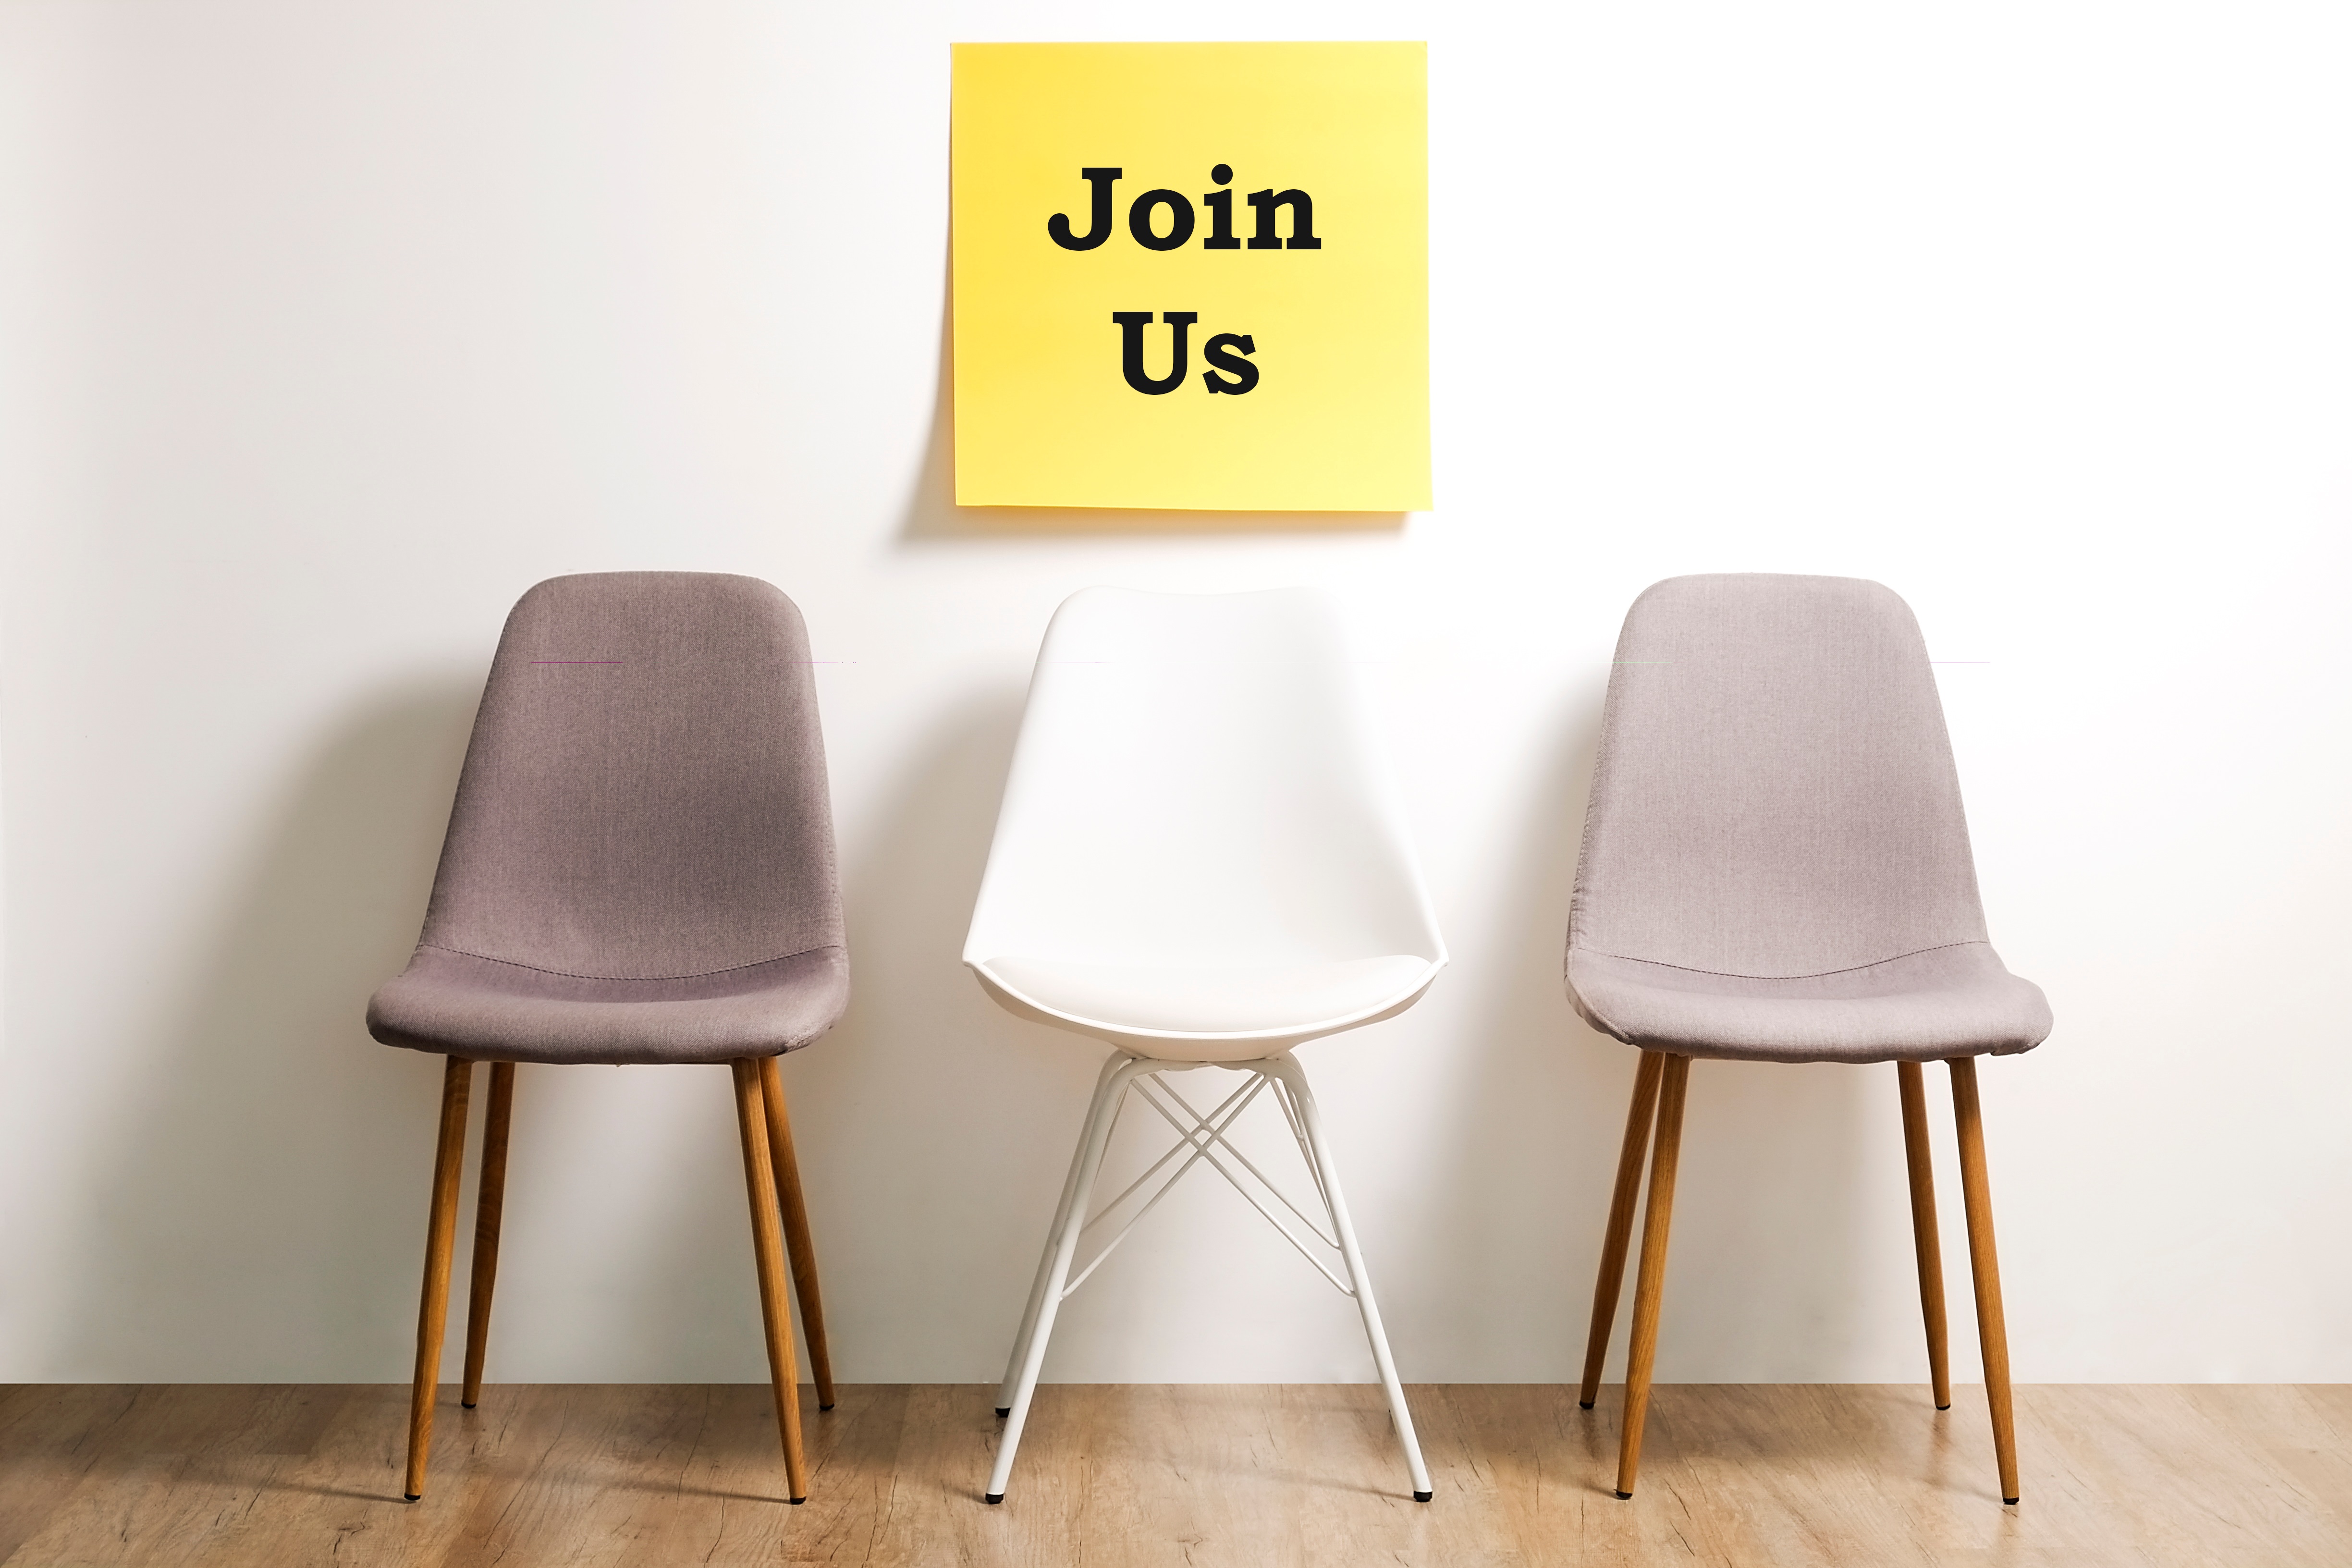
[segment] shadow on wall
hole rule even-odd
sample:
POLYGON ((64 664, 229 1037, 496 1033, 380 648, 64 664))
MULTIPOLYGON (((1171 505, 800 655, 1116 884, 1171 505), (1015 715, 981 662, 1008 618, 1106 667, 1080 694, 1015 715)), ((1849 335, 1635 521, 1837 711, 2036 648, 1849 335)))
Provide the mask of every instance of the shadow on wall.
POLYGON ((1186 534, 1294 532, 1394 532, 1402 530, 1406 513, 1374 512, 1232 511, 957 505, 955 500, 953 418, 953 309, 951 271, 945 291, 933 414, 923 457, 901 523, 900 538, 907 541, 1100 534, 1186 534))
POLYGON ((418 1058, 375 1045, 364 1033, 363 1008, 372 990, 404 964, 416 936, 480 686, 475 679, 404 684, 358 702, 289 790, 276 829, 227 910, 209 959, 150 1030, 170 1044, 158 1066, 125 1097, 117 1156, 96 1199, 86 1289, 59 1347, 66 1368, 105 1368, 108 1377, 254 1381, 317 1377, 323 1367, 383 1364, 383 1375, 400 1375, 380 1347, 413 1342, 415 1279, 436 1096, 417 1091, 418 1058))
MULTIPOLYGON (((357 704, 298 778, 203 967, 153 1029, 173 1046, 124 1101, 120 1156, 95 1198, 83 1296, 59 1346, 61 1374, 199 1381, 402 1376, 409 1356, 439 1072, 435 1058, 374 1045, 362 1026, 366 996, 406 961, 421 918, 479 686, 472 678, 396 688, 357 704)), ((961 973, 959 953, 990 842, 1023 701, 1009 685, 957 700, 845 877, 856 984, 854 1005, 834 1033, 785 1062, 843 1379, 971 1381, 998 1374, 1101 1050, 1009 1016, 961 973)), ((1505 948, 1458 978, 1480 988, 1450 1114, 1427 1117, 1429 1184, 1395 1229, 1427 1265, 1381 1275, 1410 1376, 1572 1379, 1576 1373, 1634 1054, 1577 1022, 1560 993, 1559 963, 1599 701, 1569 724, 1518 841, 1526 850, 1504 912, 1505 948), (1532 1363, 1508 1347, 1553 1346, 1532 1363)), ((724 1076, 648 1068, 526 1072, 520 1089, 493 1377, 758 1377, 761 1352, 724 1076), (585 1189, 626 1145, 659 1179, 608 1178, 635 1209, 599 1208, 612 1277, 583 1283, 579 1258, 561 1255, 585 1189)), ((1660 1364, 1661 1378, 1802 1378, 1853 1338, 1864 1272, 1899 1292, 1909 1257, 1862 1243, 1861 1182, 1901 1188, 1901 1164, 1863 1173, 1864 1118, 1894 1118, 1892 1072, 1701 1062, 1694 1068, 1660 1364)), ((1621 1377, 1628 1308, 1621 1308, 1609 1377, 1621 1377)), ((450 1310, 463 1322, 463 1259, 450 1310)))
POLYGON ((1068 1158, 1059 1131, 1083 1110, 1102 1053, 1089 1043, 1019 1023, 989 1000, 963 969, 960 955, 984 867, 1024 699, 1010 686, 959 699, 937 738, 919 753, 862 858, 845 875, 856 987, 851 1011, 830 1037, 787 1065, 796 1105, 810 1107, 802 1144, 816 1152, 814 1167, 849 1179, 810 1183, 829 1290, 841 1298, 838 1356, 845 1378, 969 1381, 997 1376, 1030 1279, 1041 1210, 1050 1212, 1068 1158), (899 1358, 886 1366, 859 1350, 862 1342, 900 1346, 899 1358), (929 1250, 908 1246, 910 1236, 930 1236, 929 1250))
MULTIPOLYGON (((149 1026, 167 1046, 128 1114, 121 1155, 100 1202, 87 1291, 63 1344, 63 1364, 110 1377, 226 1381, 405 1379, 412 1354, 443 1058, 376 1044, 363 1028, 368 995, 404 965, 416 940, 480 689, 478 677, 399 689, 358 703, 302 772, 184 1001, 149 1026)), ((721 1069, 525 1068, 519 1074, 492 1379, 756 1380, 764 1368, 729 1079, 721 1069)), ((457 1375, 488 1071, 476 1069, 444 1374, 457 1375)))
MULTIPOLYGON (((1461 975, 1490 998, 1483 1018, 1474 1012, 1449 1141, 1425 1165, 1437 1174, 1407 1226, 1431 1247, 1432 1267, 1398 1279, 1399 1316, 1449 1377, 1572 1382, 1580 1376, 1599 1258, 1638 1052, 1585 1025, 1566 998, 1562 973, 1567 927, 1599 729, 1601 692, 1581 692, 1554 727, 1560 736, 1517 839, 1522 858, 1496 926, 1503 943, 1486 969, 1461 975), (1490 1347, 1546 1346, 1540 1360, 1494 1363, 1490 1347)), ((1889 1175, 1864 1170, 1865 1098, 1883 1086, 1891 1117, 1893 1090, 1847 1068, 1704 1061, 1691 1070, 1657 1372, 1660 1381, 1802 1379, 1805 1366, 1833 1366, 1868 1293, 1855 1288, 1864 1275, 1907 1274, 1909 1256, 1878 1258, 1867 1237, 1858 1184, 1889 1175)), ((1603 1380, 1622 1382, 1641 1231, 1637 1220, 1603 1380)))
POLYGON ((854 974, 853 1003, 841 1026, 785 1062, 839 1369, 844 1380, 967 1381, 997 1377, 1030 1281, 1042 1213, 1051 1213, 1068 1157, 1061 1130, 1083 1113, 1101 1049, 1021 1024, 987 999, 960 958, 986 859, 1024 703, 1024 691, 1010 686, 965 695, 947 705, 948 721, 918 757, 844 879, 854 974), (866 1346, 900 1347, 887 1363, 866 1346))

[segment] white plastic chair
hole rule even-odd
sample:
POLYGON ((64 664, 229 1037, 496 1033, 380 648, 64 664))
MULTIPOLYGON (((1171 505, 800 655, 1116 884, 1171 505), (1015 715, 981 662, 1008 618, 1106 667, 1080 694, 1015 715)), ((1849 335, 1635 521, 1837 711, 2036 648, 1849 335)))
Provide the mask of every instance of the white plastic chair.
POLYGON ((1335 605, 1312 589, 1181 596, 1096 587, 1066 599, 1046 630, 963 958, 992 995, 1015 1014, 1110 1043, 997 1401, 1005 1424, 985 1498, 1002 1501, 1058 1308, 1160 1197, 1198 1163, 1221 1173, 1359 1308, 1419 1501, 1432 1489, 1314 1100, 1292 1046, 1399 1014, 1423 993, 1447 958, 1347 655, 1335 605), (1237 1116, 1269 1089, 1304 1156, 1327 1229, 1224 1139, 1237 1116), (1176 1130, 1178 1144, 1092 1220, 1084 1219, 1111 1131, 1129 1089, 1176 1130), (1248 1080, 1206 1112, 1174 1089, 1167 1076, 1206 1066, 1240 1070, 1248 1080), (1072 1277, 1082 1233, 1125 1208, 1129 1217, 1072 1277), (1173 1165, 1148 1199, 1128 1202, 1173 1165))

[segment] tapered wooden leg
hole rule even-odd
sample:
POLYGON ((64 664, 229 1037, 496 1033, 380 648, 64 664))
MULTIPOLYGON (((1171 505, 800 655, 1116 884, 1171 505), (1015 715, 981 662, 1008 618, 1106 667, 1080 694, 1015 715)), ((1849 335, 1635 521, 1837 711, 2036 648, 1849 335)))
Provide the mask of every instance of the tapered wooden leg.
POLYGON ((1654 1113, 1664 1054, 1644 1050, 1640 1057, 1622 1143, 1594 1295, 1580 1398, 1581 1408, 1593 1408, 1621 1294, 1626 1254, 1654 1113))
POLYGON ((2003 1502, 2016 1504, 2020 1495, 2007 1341, 1978 1090, 1972 1058, 1949 1060, 1986 1392, 1990 1413, 2003 1502))
POLYGON ((1922 1069, 1918 1063, 1905 1061, 1897 1064, 1919 1283, 1934 1402, 1939 1411, 1951 1405, 1945 1295, 1922 1069))
POLYGON ((1632 1497, 1637 1475, 1653 1373, 1690 1058, 1667 1055, 1663 1065, 1642 1250, 1639 1259, 1616 1494, 1621 1500, 1632 1497))
POLYGON ((497 1268, 515 1071, 512 1062, 495 1062, 490 1068, 469 1293, 466 1354, 461 1405, 474 1409, 479 1400, 497 1268))
POLYGON ((446 1323, 446 1303, 473 1062, 452 1056, 446 1059, 432 1196, 412 1399, 405 1496, 412 1502, 421 1499, 425 1481, 446 1323))
POLYGON ((804 1501, 807 1491, 795 1360, 789 1311, 785 1300, 786 1274, 761 1076, 756 1061, 741 1058, 732 1063, 764 1330, 792 1503, 804 1501))
POLYGON ((820 1410, 832 1410, 835 1401, 816 1264, 777 1057, 760 1059, 759 1068, 773 1170, 776 1177, 782 1228, 820 1410))

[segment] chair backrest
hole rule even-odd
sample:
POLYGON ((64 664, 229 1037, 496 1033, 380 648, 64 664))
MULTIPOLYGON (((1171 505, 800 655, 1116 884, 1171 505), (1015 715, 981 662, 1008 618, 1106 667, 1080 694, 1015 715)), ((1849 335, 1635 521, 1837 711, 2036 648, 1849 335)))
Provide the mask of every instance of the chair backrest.
POLYGON ((1671 578, 1646 590, 1627 613, 1608 690, 1570 921, 1571 947, 1727 975, 1792 977, 1850 970, 1918 951, 1987 939, 1956 773, 1927 648, 1909 608, 1890 589, 1868 581, 1819 576, 1732 574, 1671 578))
POLYGON ((509 616, 474 725, 421 942, 555 973, 602 978, 671 978, 721 971, 844 943, 824 754, 803 621, 780 591, 752 577, 690 573, 617 573, 556 577, 530 589, 509 616))
POLYGON ((1441 963, 1445 952, 1417 870, 1403 816, 1376 745, 1334 605, 1307 588, 1216 595, 1162 595, 1097 587, 1074 595, 1057 609, 1043 641, 964 956, 972 964, 1013 955, 1098 963, 1265 965, 1408 954, 1441 963))

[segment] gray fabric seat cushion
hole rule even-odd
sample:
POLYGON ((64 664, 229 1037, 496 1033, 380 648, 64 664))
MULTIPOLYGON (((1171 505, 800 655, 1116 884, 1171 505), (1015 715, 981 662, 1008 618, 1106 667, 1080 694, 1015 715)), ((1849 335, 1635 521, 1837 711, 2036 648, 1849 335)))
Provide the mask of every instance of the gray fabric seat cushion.
POLYGON ((2052 1015, 2040 988, 2008 973, 1988 943, 1973 942, 1936 949, 1830 974, 1781 978, 1723 975, 1572 950, 1569 961, 1570 995, 1580 1013, 1595 1028, 1637 1047, 1686 1056, 1797 1061, 1925 1060, 2024 1051, 2048 1037, 2052 1015))
POLYGON ((2047 1037, 2052 1016, 2038 988, 2008 973, 1989 944, 1955 770, 1927 652, 1907 605, 1885 586, 1857 579, 1768 574, 1676 577, 1652 586, 1629 609, 1611 677, 1571 914, 1565 977, 1572 1002, 1592 1026, 1629 1043, 1683 1055, 1790 1060, 1916 1059, 2023 1051, 2047 1037))
POLYGON ((723 1060, 778 1054, 810 1042, 837 1021, 849 999, 848 965, 841 948, 827 948, 697 977, 619 979, 558 974, 461 953, 420 947, 404 973, 378 990, 368 1011, 369 1029, 381 1042, 477 1059, 607 1064, 723 1060))
POLYGON ((370 1030, 383 1043, 482 1059, 609 1063, 713 1061, 775 1054, 809 1042, 836 1021, 847 1003, 847 966, 824 764, 805 630, 790 599, 758 579, 713 574, 622 573, 559 577, 532 587, 509 615, 475 723, 419 946, 405 972, 378 991, 367 1013, 370 1030))

